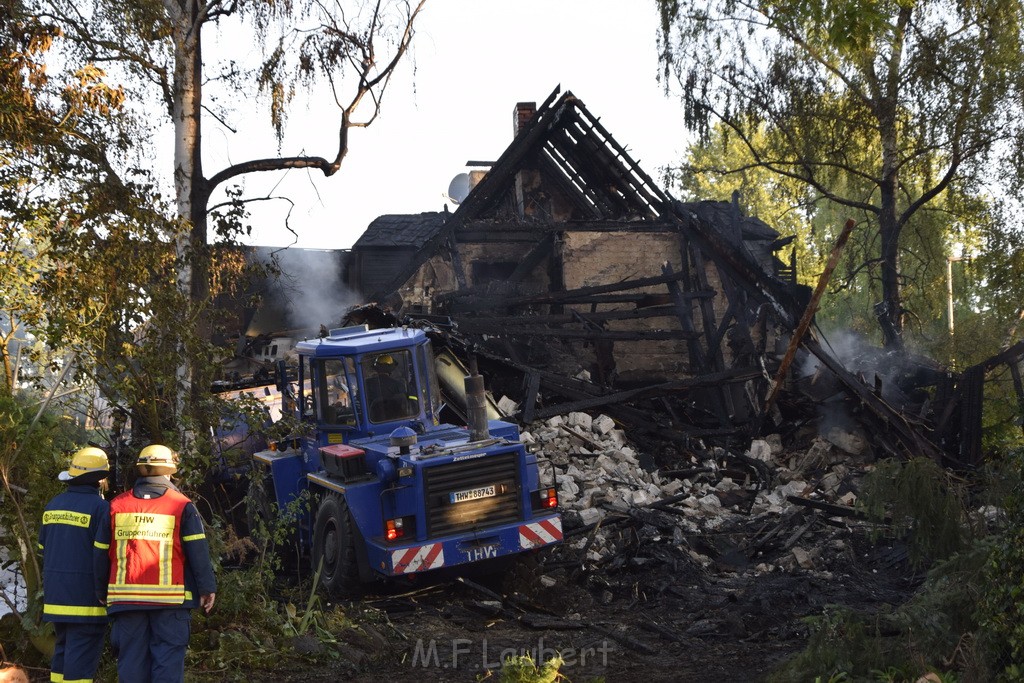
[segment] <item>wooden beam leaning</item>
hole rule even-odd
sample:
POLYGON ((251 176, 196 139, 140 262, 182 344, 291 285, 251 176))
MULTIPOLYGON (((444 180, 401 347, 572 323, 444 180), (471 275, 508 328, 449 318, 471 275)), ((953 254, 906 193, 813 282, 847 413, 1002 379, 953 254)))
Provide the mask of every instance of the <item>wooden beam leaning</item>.
POLYGON ((821 298, 833 272, 838 262, 839 257, 849 238, 856 223, 853 219, 849 219, 846 223, 837 240, 810 300, 793 334, 788 348, 777 371, 766 398, 762 414, 768 414, 803 336, 807 333, 821 298))

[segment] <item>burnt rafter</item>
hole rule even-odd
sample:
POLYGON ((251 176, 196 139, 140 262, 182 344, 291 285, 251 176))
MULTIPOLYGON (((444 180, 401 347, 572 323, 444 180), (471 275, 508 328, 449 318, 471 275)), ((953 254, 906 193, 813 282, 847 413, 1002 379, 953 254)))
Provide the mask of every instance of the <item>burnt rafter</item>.
POLYGON ((552 183, 582 211, 594 219, 599 220, 602 216, 600 208, 588 198, 585 189, 576 184, 573 178, 569 177, 557 160, 547 151, 539 157, 539 165, 544 178, 552 183))
MULTIPOLYGON (((469 223, 507 215, 517 174, 525 168, 536 168, 546 177, 559 176, 558 186, 569 200, 595 221, 629 217, 635 225, 648 221, 666 222, 665 217, 672 214, 672 198, 661 190, 628 153, 572 93, 567 91, 559 97, 560 88, 556 88, 528 121, 510 145, 444 224, 393 277, 387 287, 373 294, 373 299, 382 300, 405 284, 424 262, 444 249, 452 236, 463 231, 469 223)), ((519 217, 525 225, 530 219, 519 217)))
POLYGON ((556 125, 568 107, 576 101, 569 92, 559 100, 558 106, 551 106, 561 89, 556 88, 538 110, 536 114, 478 184, 436 234, 423 245, 414 258, 410 259, 396 274, 386 289, 374 293, 373 299, 382 300, 402 286, 419 268, 422 264, 444 247, 455 232, 469 217, 479 217, 485 208, 495 202, 500 202, 505 190, 514 179, 521 163, 544 137, 552 126, 556 125))

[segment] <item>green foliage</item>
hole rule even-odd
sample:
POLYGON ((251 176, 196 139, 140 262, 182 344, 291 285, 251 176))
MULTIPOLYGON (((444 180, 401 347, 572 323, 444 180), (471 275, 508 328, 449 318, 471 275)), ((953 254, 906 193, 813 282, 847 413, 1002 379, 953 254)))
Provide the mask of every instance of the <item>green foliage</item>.
MULTIPOLYGON (((903 302, 907 315, 907 344, 914 350, 962 368, 996 354, 1007 337, 1006 321, 1017 317, 1020 298, 1023 294, 1010 264, 1021 260, 1019 247, 1006 237, 1006 221, 998 219, 1002 208, 989 198, 976 196, 960 184, 952 184, 947 191, 909 217, 899 245, 903 302), (954 312, 958 334, 951 337, 948 331, 947 259, 965 254, 988 254, 991 247, 1001 255, 959 260, 952 263, 954 312), (988 292, 988 287, 998 284, 999 291, 988 292)), ((792 248, 778 255, 785 261, 795 252, 798 282, 814 287, 840 232, 848 217, 858 221, 815 317, 817 325, 826 334, 852 332, 865 338, 880 338, 874 304, 882 298, 877 238, 871 212, 842 205, 814 191, 797 178, 776 172, 758 163, 747 142, 766 153, 783 154, 784 149, 774 150, 779 135, 765 124, 748 124, 745 139, 721 123, 713 126, 707 139, 691 145, 681 167, 673 172, 673 181, 687 200, 727 200, 737 191, 741 209, 748 215, 756 216, 784 235, 796 235, 792 248)), ((871 187, 854 179, 838 177, 834 182, 840 195, 871 195, 871 187)), ((910 196, 923 193, 923 178, 906 176, 900 181, 910 189, 910 196)), ((927 175, 938 173, 944 161, 933 155, 927 175)), ((865 150, 878 156, 877 144, 865 142, 865 150)), ((907 209, 907 198, 902 196, 898 205, 901 211, 907 209)))
POLYGON ((996 537, 994 548, 984 568, 983 595, 978 608, 980 631, 989 660, 1001 681, 1024 681, 1024 616, 1024 484, 1024 451, 1018 450, 1008 455, 1007 464, 1015 484, 1004 502, 1005 519, 1002 533, 996 537))
POLYGON ((902 643, 898 638, 882 637, 882 633, 891 632, 891 613, 882 612, 869 618, 843 607, 827 607, 821 615, 806 618, 810 633, 806 649, 771 675, 769 680, 775 683, 796 683, 818 679, 827 681, 840 680, 869 680, 875 671, 894 669, 904 673, 902 680, 914 680, 909 673, 914 670, 902 649, 902 643))
POLYGON ((563 662, 562 658, 557 655, 541 663, 536 663, 528 653, 515 656, 506 657, 498 674, 498 680, 502 683, 553 683, 567 679, 560 672, 563 662))
POLYGON ((4 501, 0 508, 0 543, 12 561, 17 561, 25 580, 28 596, 28 607, 22 615, 15 604, 6 605, 14 614, 22 616, 20 624, 38 650, 47 651, 52 648, 52 631, 41 623, 41 569, 36 553, 39 526, 45 504, 65 486, 56 479, 58 473, 67 467, 72 452, 85 443, 85 435, 76 425, 47 410, 41 410, 42 397, 32 392, 20 392, 15 395, 0 390, 0 500, 4 501))
POLYGON ((1021 681, 1024 676, 1019 664, 1024 653, 1024 504, 1024 451, 1012 451, 985 481, 979 480, 989 491, 986 497, 1003 503, 1002 515, 990 517, 988 534, 976 523, 976 535, 962 551, 932 565, 922 586, 906 604, 868 616, 848 610, 831 610, 812 620, 812 633, 806 649, 772 677, 777 681, 809 680, 841 673, 855 680, 914 681, 926 673, 940 681, 1021 681))
POLYGON ((858 504, 871 519, 881 524, 878 533, 906 539, 912 562, 920 566, 934 560, 948 558, 965 547, 968 528, 961 488, 943 468, 930 459, 919 457, 905 462, 895 459, 880 461, 866 478, 858 504))
POLYGON ((929 571, 925 582, 915 595, 894 614, 894 624, 904 636, 908 651, 912 652, 915 661, 931 663, 936 670, 951 669, 965 676, 967 680, 985 680, 990 678, 984 656, 979 647, 978 601, 985 590, 984 568, 989 560, 992 548, 990 539, 986 537, 974 542, 962 552, 936 564, 929 571))
MULTIPOLYGON (((1024 5, 1018 0, 998 0, 983 4, 933 0, 922 2, 845 2, 772 0, 750 3, 705 3, 698 0, 661 0, 660 49, 666 78, 675 77, 685 107, 686 125, 708 143, 724 133, 747 151, 743 155, 730 154, 708 170, 718 173, 773 174, 803 212, 812 204, 821 219, 838 208, 843 215, 826 218, 824 225, 835 232, 850 216, 865 226, 848 249, 847 280, 872 296, 868 303, 884 302, 886 343, 901 335, 906 315, 924 339, 940 340, 942 274, 946 254, 961 250, 976 254, 974 232, 985 222, 1003 232, 1013 221, 986 222, 984 214, 1004 198, 1020 199, 1024 172, 1024 124, 1016 113, 1024 90, 1024 68, 1019 57, 1024 47, 1024 5), (904 288, 913 307, 904 307, 904 288)), ((855 311, 867 321, 871 308, 858 305, 855 311)))

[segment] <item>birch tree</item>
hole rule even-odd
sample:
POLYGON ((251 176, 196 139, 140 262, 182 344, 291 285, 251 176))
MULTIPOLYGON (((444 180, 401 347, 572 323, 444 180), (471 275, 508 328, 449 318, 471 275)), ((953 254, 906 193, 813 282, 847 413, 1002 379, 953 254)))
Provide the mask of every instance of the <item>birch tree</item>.
POLYGON ((786 0, 705 2, 694 0, 657 0, 661 13, 660 47, 665 78, 681 91, 687 127, 706 136, 718 122, 747 146, 754 164, 805 183, 817 197, 871 216, 878 236, 876 253, 866 265, 878 279, 882 296, 874 307, 886 347, 902 348, 906 312, 902 295, 901 236, 912 217, 955 185, 965 194, 1020 197, 1024 123, 1019 111, 1024 91, 1024 66, 1021 62, 1024 7, 1019 0, 984 0, 964 3, 947 0, 786 0), (770 141, 755 134, 763 125, 778 133, 770 141))
MULTIPOLYGON (((306 168, 332 177, 339 170, 349 150, 349 131, 370 125, 378 116, 391 80, 412 45, 415 22, 426 0, 337 0, 325 3, 314 0, 131 0, 117 3, 112 0, 31 0, 41 16, 51 16, 92 62, 122 69, 130 94, 128 105, 138 112, 162 111, 173 128, 173 188, 176 217, 182 227, 176 242, 176 278, 179 289, 192 303, 179 319, 200 328, 200 337, 209 337, 211 324, 204 306, 210 290, 210 219, 214 194, 244 175, 306 168), (263 101, 270 116, 267 132, 281 142, 292 101, 300 89, 317 92, 337 105, 336 128, 325 132, 322 155, 300 154, 248 159, 208 172, 204 165, 204 128, 214 117, 231 130, 230 118, 249 117, 251 112, 213 102, 206 91, 214 82, 222 99, 245 103, 263 101), (260 48, 262 61, 253 67, 242 59, 208 64, 204 42, 211 31, 223 28, 236 32, 239 46, 260 48)), ((209 378, 195 376, 193 365, 183 361, 178 375, 178 415, 183 416, 186 397, 204 391, 209 378)), ((245 202, 246 196, 230 195, 220 205, 245 202)), ((160 152, 150 147, 147 157, 156 159, 160 152)), ((181 345, 180 354, 186 362, 190 353, 181 345)))

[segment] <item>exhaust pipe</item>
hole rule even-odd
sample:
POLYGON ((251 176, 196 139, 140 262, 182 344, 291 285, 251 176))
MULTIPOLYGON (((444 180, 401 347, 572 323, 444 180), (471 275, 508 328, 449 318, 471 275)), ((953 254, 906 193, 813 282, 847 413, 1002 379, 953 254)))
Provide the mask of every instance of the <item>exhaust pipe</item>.
POLYGON ((479 374, 475 354, 470 359, 470 375, 465 377, 465 382, 467 409, 467 419, 470 436, 470 441, 481 441, 489 438, 488 416, 487 412, 488 406, 483 377, 479 374))

